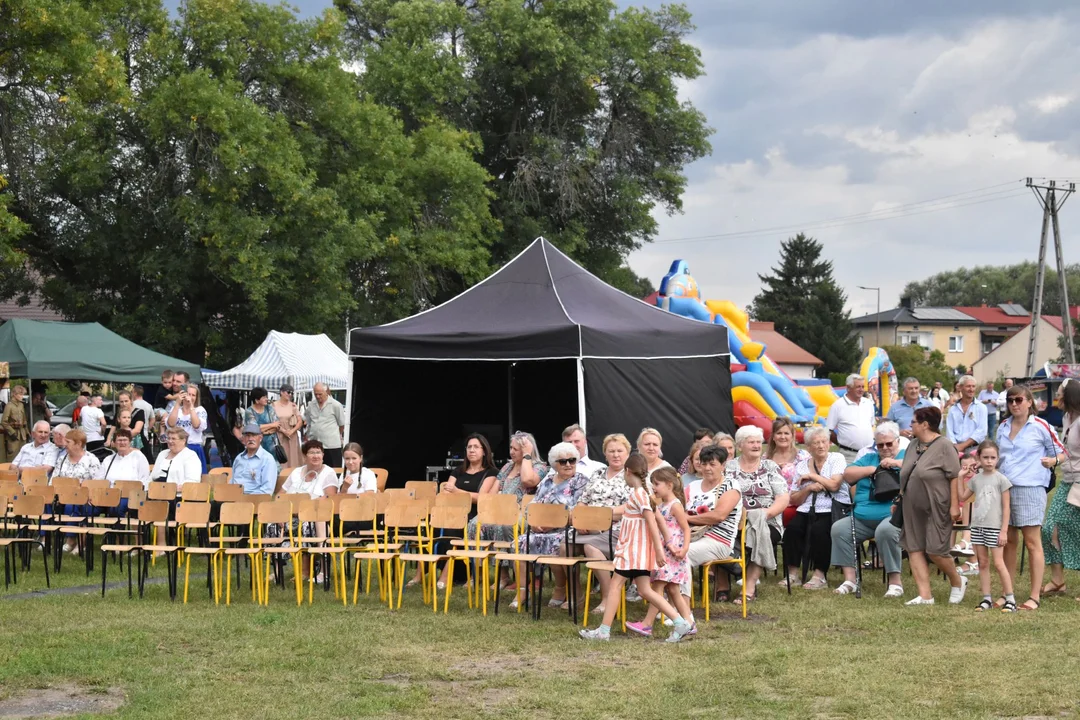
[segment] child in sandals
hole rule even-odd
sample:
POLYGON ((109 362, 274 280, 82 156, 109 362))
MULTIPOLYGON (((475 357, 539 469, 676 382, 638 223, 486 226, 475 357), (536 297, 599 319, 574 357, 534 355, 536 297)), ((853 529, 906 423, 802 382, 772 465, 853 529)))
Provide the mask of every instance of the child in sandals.
POLYGON ((1015 612, 1017 608, 1013 591, 1012 580, 1005 563, 1003 553, 1007 538, 1010 509, 1010 481, 997 470, 999 451, 996 442, 986 439, 978 446, 977 453, 980 471, 976 474, 972 469, 962 472, 959 499, 962 504, 974 496, 970 523, 971 541, 978 562, 982 599, 977 608, 978 612, 993 609, 991 598, 991 558, 1003 586, 1003 612, 1015 612))

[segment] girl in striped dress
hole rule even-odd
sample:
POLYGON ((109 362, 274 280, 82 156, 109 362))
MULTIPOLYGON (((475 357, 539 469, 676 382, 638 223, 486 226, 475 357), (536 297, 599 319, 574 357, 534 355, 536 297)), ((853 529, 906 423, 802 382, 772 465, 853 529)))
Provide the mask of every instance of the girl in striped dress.
POLYGON ((601 625, 593 630, 581 630, 579 635, 586 640, 610 640, 610 626, 620 605, 619 598, 626 579, 633 580, 640 594, 650 605, 671 618, 678 618, 666 642, 678 642, 691 630, 691 626, 664 597, 653 589, 650 581, 652 569, 666 564, 664 549, 651 501, 645 488, 647 468, 644 458, 635 454, 626 461, 624 477, 629 490, 627 503, 621 508, 622 523, 614 557, 615 571, 604 598, 605 611, 601 625))

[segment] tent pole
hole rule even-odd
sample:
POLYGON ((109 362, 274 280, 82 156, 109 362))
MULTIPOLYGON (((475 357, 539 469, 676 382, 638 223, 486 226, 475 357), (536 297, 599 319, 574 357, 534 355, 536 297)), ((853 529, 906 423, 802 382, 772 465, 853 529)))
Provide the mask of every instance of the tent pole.
POLYGON ((513 371, 514 363, 510 362, 507 366, 507 381, 508 403, 508 420, 509 434, 512 435, 515 431, 513 405, 513 371))
POLYGON ((585 402, 585 388, 583 366, 583 361, 580 356, 576 360, 577 388, 578 424, 587 429, 586 421, 585 402))
POLYGON ((344 435, 344 440, 345 444, 351 442, 351 420, 353 389, 354 365, 354 361, 348 357, 350 337, 347 330, 345 339, 347 362, 347 384, 344 409, 345 416, 344 435))

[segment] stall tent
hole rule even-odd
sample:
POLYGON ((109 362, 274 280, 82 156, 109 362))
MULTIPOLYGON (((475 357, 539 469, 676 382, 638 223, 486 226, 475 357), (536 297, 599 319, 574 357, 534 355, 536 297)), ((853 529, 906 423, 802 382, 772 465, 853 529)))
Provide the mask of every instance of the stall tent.
POLYGON ((324 383, 332 390, 342 390, 348 388, 348 357, 325 334, 311 335, 270 331, 261 345, 241 364, 227 371, 207 376, 206 383, 216 389, 249 390, 260 387, 275 391, 283 383, 292 384, 297 393, 310 393, 316 383, 324 383))
POLYGON ((621 431, 633 441, 641 428, 652 425, 662 433, 669 461, 679 464, 691 442, 694 429, 703 426, 734 432, 726 329, 669 313, 624 294, 583 269, 541 237, 493 275, 444 304, 395 323, 350 331, 349 355, 354 361, 352 437, 365 445, 366 464, 389 466, 392 484, 421 477, 425 466, 444 464, 449 454, 460 454, 465 435, 480 430, 492 441, 497 459, 506 458, 509 432, 523 430, 536 434, 542 458, 564 426, 577 422, 587 429, 590 457, 602 460, 601 443, 604 435, 621 431))

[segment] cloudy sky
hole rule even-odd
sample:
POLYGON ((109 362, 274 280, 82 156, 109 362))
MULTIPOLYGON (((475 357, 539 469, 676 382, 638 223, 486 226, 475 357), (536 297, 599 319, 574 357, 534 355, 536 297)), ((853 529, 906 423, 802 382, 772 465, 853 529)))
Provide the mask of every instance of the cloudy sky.
MULTIPOLYGON (((1037 257, 1041 210, 1022 178, 1080 179, 1080 75, 1073 70, 1080 60, 1080 6, 999 0, 911 0, 902 4, 886 0, 769 0, 765 1, 688 0, 698 28, 691 41, 701 50, 706 75, 683 88, 685 96, 704 112, 714 130, 712 155, 688 168, 689 183, 682 216, 659 215, 659 240, 630 256, 631 267, 657 284, 674 258, 686 259, 705 296, 748 304, 760 287, 757 276, 776 264, 781 241, 801 229, 822 241, 855 316, 874 311, 875 293, 856 286, 880 287, 882 308, 895 306, 904 283, 964 265, 1013 263, 1037 257)), ((1080 262, 1080 199, 1061 212, 1066 261, 1080 262)), ((330 5, 330 0, 306 0, 296 3, 306 15, 330 5)), ((659 0, 619 3, 659 6, 659 0)))

